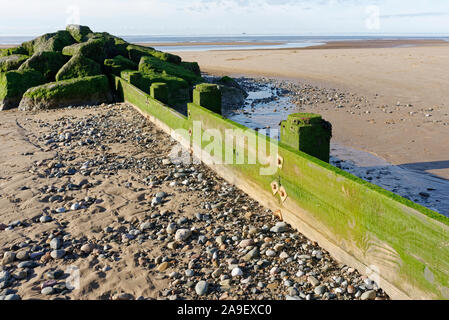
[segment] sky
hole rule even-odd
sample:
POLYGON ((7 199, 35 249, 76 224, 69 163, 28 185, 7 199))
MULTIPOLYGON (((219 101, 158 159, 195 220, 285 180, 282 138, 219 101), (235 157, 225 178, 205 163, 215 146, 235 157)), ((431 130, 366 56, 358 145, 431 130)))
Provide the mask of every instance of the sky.
POLYGON ((69 0, 0 0, 1 15, 0 22, 0 35, 36 35, 65 28, 66 24, 73 23, 87 25, 94 31, 105 31, 118 35, 236 35, 245 33, 249 35, 316 35, 381 34, 449 34, 449 0, 287 0, 69 0))

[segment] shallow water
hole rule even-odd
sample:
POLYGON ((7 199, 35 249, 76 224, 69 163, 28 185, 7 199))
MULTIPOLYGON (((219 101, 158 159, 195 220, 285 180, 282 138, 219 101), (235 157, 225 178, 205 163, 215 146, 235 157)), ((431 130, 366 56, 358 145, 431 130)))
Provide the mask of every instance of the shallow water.
MULTIPOLYGON (((370 153, 332 142, 331 147, 331 164, 365 180, 449 217, 449 181, 429 174, 423 171, 413 170, 392 164, 370 153)), ((279 129, 280 122, 286 119, 289 114, 301 111, 290 101, 288 96, 281 93, 271 84, 260 84, 256 90, 250 92, 244 107, 232 109, 223 110, 223 116, 253 129, 262 129, 266 128, 279 129)), ((272 137, 279 139, 279 132, 272 137)))

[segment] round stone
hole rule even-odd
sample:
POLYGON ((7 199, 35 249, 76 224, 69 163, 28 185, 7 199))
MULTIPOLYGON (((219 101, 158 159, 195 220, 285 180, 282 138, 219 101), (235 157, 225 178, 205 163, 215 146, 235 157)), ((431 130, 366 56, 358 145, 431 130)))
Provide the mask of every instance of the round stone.
POLYGON ((177 227, 175 223, 171 223, 167 226, 166 230, 167 234, 174 234, 176 231, 177 227))
POLYGON ((81 252, 82 251, 87 254, 91 253, 93 249, 93 246, 91 244, 87 243, 88 244, 84 244, 81 248, 81 252))
POLYGON ((55 250, 51 252, 51 257, 54 259, 62 259, 65 255, 65 250, 63 249, 58 249, 60 250, 55 250))
POLYGON ((41 216, 40 219, 39 219, 41 223, 47 223, 52 221, 52 218, 50 216, 44 215, 45 216, 41 216))
POLYGON ((195 292, 198 294, 196 295, 202 296, 206 294, 208 290, 208 283, 206 281, 202 280, 197 283, 195 287, 195 292))
POLYGON ((50 248, 54 250, 60 249, 62 245, 62 241, 58 238, 53 238, 50 242, 50 248))
POLYGON ((46 295, 51 295, 53 293, 54 289, 51 287, 46 287, 41 290, 41 294, 46 295))
POLYGON ((232 277, 243 276, 243 271, 238 267, 237 267, 233 269, 231 273, 232 277))
POLYGON ((189 239, 192 233, 190 230, 186 229, 179 229, 178 231, 177 229, 175 236, 175 240, 184 242, 185 241, 189 239))

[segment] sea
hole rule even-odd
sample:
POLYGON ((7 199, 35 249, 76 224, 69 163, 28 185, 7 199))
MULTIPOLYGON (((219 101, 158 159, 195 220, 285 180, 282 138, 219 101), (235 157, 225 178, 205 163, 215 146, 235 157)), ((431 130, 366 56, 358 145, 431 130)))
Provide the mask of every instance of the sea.
MULTIPOLYGON (((335 41, 385 40, 440 40, 449 41, 449 33, 442 35, 394 36, 295 36, 269 35, 246 35, 192 36, 165 36, 143 35, 125 35, 119 36, 131 43, 156 43, 161 44, 154 49, 165 51, 201 51, 224 50, 272 49, 300 48, 321 45, 335 41), (186 45, 172 46, 164 46, 164 43, 181 43, 186 45), (220 43, 230 43, 227 45, 220 45, 220 43), (254 45, 248 44, 249 43, 254 43, 254 45)), ((7 45, 17 45, 35 38, 37 36, 4 36, 0 35, 0 44, 7 45)))

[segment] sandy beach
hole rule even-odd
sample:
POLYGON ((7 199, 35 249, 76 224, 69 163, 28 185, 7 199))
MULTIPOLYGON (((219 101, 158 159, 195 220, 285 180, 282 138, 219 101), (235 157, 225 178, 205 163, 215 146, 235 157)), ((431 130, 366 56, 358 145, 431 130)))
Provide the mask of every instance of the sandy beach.
POLYGON ((320 113, 333 124, 335 141, 348 146, 373 153, 394 164, 403 165, 416 170, 423 170, 443 178, 449 179, 449 104, 446 100, 446 93, 449 86, 449 44, 445 43, 436 44, 432 42, 418 46, 410 46, 400 42, 400 47, 380 48, 363 48, 362 43, 356 48, 344 48, 355 43, 341 44, 335 48, 274 50, 187 52, 178 53, 187 61, 198 61, 203 71, 219 75, 266 77, 289 80, 315 86, 318 89, 335 88, 350 97, 354 95, 358 99, 348 99, 336 105, 334 101, 318 99, 315 103, 301 105, 303 111, 320 113))
POLYGON ((204 165, 177 166, 171 163, 169 155, 176 142, 149 122, 133 108, 124 104, 97 107, 65 109, 37 112, 3 111, 0 127, 0 136, 3 142, 0 158, 0 253, 2 257, 0 273, 0 299, 195 299, 290 299, 376 299, 385 299, 385 295, 373 282, 347 266, 339 264, 317 245, 278 220, 272 213, 240 191, 222 180, 204 165), (326 288, 345 288, 332 294, 326 288))

